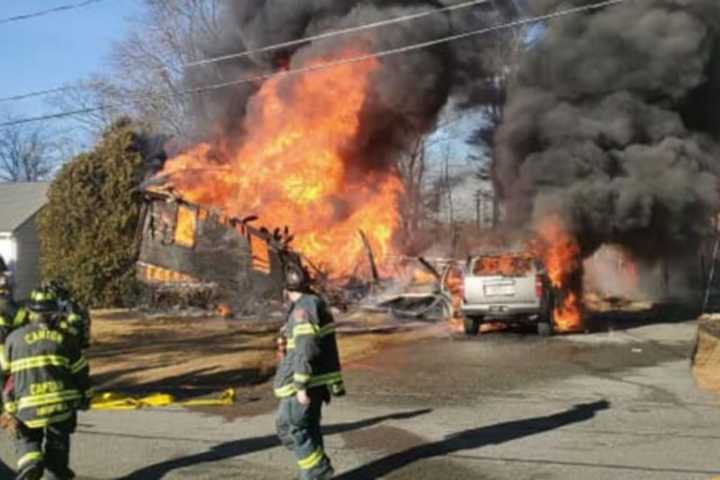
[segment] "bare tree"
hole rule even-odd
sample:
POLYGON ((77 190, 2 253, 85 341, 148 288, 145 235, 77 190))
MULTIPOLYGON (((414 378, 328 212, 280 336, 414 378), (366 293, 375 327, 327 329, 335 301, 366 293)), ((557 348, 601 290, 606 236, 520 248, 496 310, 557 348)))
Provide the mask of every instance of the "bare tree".
POLYGON ((403 229, 407 237, 412 240, 419 230, 425 215, 423 199, 425 176, 427 170, 426 157, 426 139, 424 135, 417 134, 406 150, 401 152, 397 164, 405 191, 401 204, 402 213, 403 229))
POLYGON ((49 98, 48 103, 59 111, 83 111, 83 114, 73 117, 70 124, 89 136, 92 144, 98 140, 103 132, 107 130, 114 122, 126 114, 126 109, 123 104, 118 102, 120 94, 112 83, 100 77, 95 77, 89 80, 77 82, 73 84, 66 85, 62 92, 49 98))
POLYGON ((500 203, 503 196, 499 183, 494 180, 494 169, 495 133, 503 121, 504 112, 508 89, 516 74, 522 53, 527 41, 528 33, 526 29, 518 29, 496 37, 492 41, 485 53, 483 61, 491 74, 483 80, 476 92, 476 101, 480 104, 484 119, 483 124, 473 132, 467 142, 482 149, 482 154, 474 157, 478 161, 477 178, 482 181, 491 181, 493 185, 492 206, 492 224, 494 228, 500 223, 500 203))
MULTIPOLYGON (((0 128, 0 181, 7 182, 32 182, 48 179, 66 152, 67 139, 51 131, 41 124, 14 124, 0 128)), ((5 121, 12 121, 12 117, 4 115, 5 121)))
POLYGON ((112 57, 112 64, 116 73, 109 83, 115 85, 114 95, 121 101, 129 104, 132 116, 158 131, 181 136, 188 134, 191 128, 190 115, 191 98, 181 92, 185 89, 185 65, 207 57, 201 46, 209 44, 217 36, 220 11, 223 0, 145 0, 145 13, 134 22, 134 28, 124 40, 116 45, 112 57))
POLYGON ((65 110, 94 110, 78 120, 78 126, 95 137, 119 117, 129 117, 144 125, 150 132, 186 136, 191 130, 190 108, 192 99, 184 92, 189 87, 185 83, 186 64, 208 57, 200 46, 211 44, 211 40, 217 35, 220 9, 225 0, 144 0, 144 11, 137 18, 133 18, 132 27, 124 39, 114 45, 110 58, 110 73, 73 85, 55 98, 51 103, 65 110))

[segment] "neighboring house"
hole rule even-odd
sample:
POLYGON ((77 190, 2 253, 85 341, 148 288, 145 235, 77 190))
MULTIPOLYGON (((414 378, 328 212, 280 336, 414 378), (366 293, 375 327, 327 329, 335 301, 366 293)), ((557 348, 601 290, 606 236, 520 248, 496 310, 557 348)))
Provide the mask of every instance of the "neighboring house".
POLYGON ((12 282, 16 299, 25 298, 29 293, 40 281, 40 242, 36 224, 36 219, 39 212, 47 202, 47 193, 50 183, 39 182, 35 183, 0 183, 0 253, 12 274, 12 282))

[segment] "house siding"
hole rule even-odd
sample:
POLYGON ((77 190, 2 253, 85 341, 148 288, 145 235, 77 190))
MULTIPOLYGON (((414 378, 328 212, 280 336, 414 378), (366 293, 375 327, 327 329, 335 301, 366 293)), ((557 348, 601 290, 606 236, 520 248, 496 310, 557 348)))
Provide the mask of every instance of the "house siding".
POLYGON ((40 265, 41 246, 38 232, 36 224, 37 213, 19 227, 14 233, 17 251, 14 280, 15 292, 15 297, 19 299, 26 298, 32 289, 39 285, 41 280, 40 265))
POLYGON ((14 282, 14 275, 16 264, 17 255, 16 238, 9 233, 3 232, 0 235, 0 253, 8 269, 11 273, 11 282, 14 282))
POLYGON ((15 239, 12 234, 8 233, 0 233, 0 254, 6 263, 8 268, 12 271, 14 270, 14 266, 17 256, 15 239))

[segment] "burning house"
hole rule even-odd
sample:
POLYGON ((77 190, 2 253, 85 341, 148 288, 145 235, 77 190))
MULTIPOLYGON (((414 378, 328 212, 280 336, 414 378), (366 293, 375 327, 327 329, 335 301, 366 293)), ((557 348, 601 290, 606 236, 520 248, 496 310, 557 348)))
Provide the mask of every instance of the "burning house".
POLYGON ((288 224, 294 235, 293 247, 314 270, 334 279, 368 278, 367 250, 371 248, 378 270, 382 271, 401 250, 398 240, 402 224, 401 206, 407 191, 398 163, 403 152, 432 130, 451 97, 469 97, 476 84, 468 73, 481 64, 470 60, 478 44, 471 39, 451 44, 446 42, 394 56, 380 53, 441 38, 460 29, 476 28, 494 20, 498 14, 489 4, 432 12, 447 5, 430 0, 400 1, 353 0, 348 2, 228 2, 213 40, 201 48, 210 58, 235 53, 225 61, 186 69, 186 82, 190 88, 227 82, 229 78, 248 78, 192 98, 197 143, 186 143, 172 153, 159 174, 168 179, 183 200, 236 218, 249 213, 259 216, 258 224, 270 229, 288 224), (403 16, 414 16, 413 22, 399 22, 391 28, 364 29, 334 37, 297 41, 329 32, 403 16), (256 51, 259 45, 287 45, 256 51))
POLYGON ((280 300, 283 282, 283 266, 290 262, 300 262, 299 257, 287 246, 291 238, 286 231, 270 231, 250 225, 254 217, 241 219, 227 216, 218 211, 188 202, 168 192, 146 190, 145 204, 141 225, 141 238, 137 272, 139 279, 157 293, 184 291, 188 296, 202 299, 202 303, 220 303, 230 305, 234 309, 244 309, 250 300, 280 300))

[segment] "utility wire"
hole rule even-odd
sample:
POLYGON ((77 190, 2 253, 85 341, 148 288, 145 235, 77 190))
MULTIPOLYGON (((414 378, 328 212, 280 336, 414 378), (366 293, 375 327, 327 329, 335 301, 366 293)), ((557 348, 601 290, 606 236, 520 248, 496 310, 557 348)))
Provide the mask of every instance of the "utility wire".
MULTIPOLYGON (((462 9, 491 2, 488 0, 471 0, 465 2, 444 7, 388 19, 371 23, 323 33, 294 40, 252 49, 241 52, 194 61, 182 64, 180 68, 191 68, 246 57, 312 42, 378 28, 398 23, 416 20, 428 16, 462 9)), ((63 92, 76 87, 66 86, 5 97, 0 97, 0 102, 16 101, 41 96, 63 92)), ((158 67, 150 71, 163 72, 169 70, 169 67, 158 67)))
MULTIPOLYGON (((418 50, 441 44, 512 28, 554 19, 561 17, 599 9, 633 0, 608 0, 594 4, 568 9, 545 15, 528 18, 459 34, 448 36, 433 40, 355 57, 308 66, 265 74, 176 92, 172 94, 156 95, 140 95, 129 98, 142 99, 163 98, 203 93, 236 85, 255 82, 277 76, 287 76, 335 67, 418 50)), ((106 104, 97 107, 26 118, 7 122, 0 123, 0 127, 6 127, 15 125, 79 115, 121 107, 125 104, 106 104)))
POLYGON ((363 25, 328 32, 295 40, 228 55, 188 63, 183 66, 187 67, 191 67, 239 58, 298 45, 310 42, 358 32, 390 25, 397 23, 419 19, 427 16, 489 3, 492 0, 472 0, 466 2, 447 6, 427 11, 392 18, 363 25))
POLYGON ((0 18, 0 24, 5 24, 17 21, 26 20, 60 12, 81 8, 94 4, 102 2, 104 0, 85 0, 85 1, 68 4, 40 11, 4 18, 0 18))

